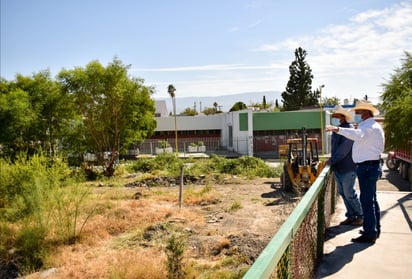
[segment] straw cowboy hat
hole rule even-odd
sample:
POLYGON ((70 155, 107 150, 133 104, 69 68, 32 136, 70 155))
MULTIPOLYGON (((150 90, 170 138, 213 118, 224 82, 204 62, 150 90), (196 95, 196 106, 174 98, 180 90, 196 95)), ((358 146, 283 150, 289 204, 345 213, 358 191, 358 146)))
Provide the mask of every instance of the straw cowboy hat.
POLYGON ((375 107, 369 101, 363 100, 358 100, 354 108, 350 109, 353 111, 360 110, 366 110, 370 111, 373 115, 374 116, 380 115, 379 114, 379 110, 375 107))
POLYGON ((340 114, 345 116, 345 120, 348 122, 352 122, 353 120, 353 114, 347 110, 346 110, 339 105, 336 105, 332 111, 330 112, 329 112, 332 116, 336 114, 340 114))

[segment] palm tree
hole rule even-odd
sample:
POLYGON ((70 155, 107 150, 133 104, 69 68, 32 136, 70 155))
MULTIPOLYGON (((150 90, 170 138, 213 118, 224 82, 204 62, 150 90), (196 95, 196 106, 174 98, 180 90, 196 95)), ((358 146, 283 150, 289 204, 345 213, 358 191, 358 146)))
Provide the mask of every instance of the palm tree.
POLYGON ((174 99, 175 95, 174 91, 175 93, 176 89, 175 88, 171 83, 168 87, 168 92, 172 99, 174 99))
POLYGON ((175 92, 176 90, 175 88, 171 83, 168 87, 168 92, 172 99, 173 105, 174 120, 175 128, 175 140, 176 154, 178 153, 178 149, 177 132, 177 127, 176 110, 175 92))
POLYGON ((215 101, 213 105, 215 109, 215 112, 219 111, 218 110, 218 103, 216 102, 215 101))

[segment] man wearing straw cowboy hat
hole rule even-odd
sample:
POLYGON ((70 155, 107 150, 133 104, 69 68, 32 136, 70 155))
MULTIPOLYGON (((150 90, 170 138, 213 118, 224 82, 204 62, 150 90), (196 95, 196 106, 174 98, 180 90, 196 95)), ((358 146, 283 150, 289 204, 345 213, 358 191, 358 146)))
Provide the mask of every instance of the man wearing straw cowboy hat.
POLYGON ((376 122, 373 117, 378 115, 380 111, 367 101, 359 101, 353 109, 355 112, 355 121, 360 123, 357 129, 331 126, 326 127, 326 131, 331 131, 344 136, 354 141, 352 149, 352 157, 357 166, 356 171, 359 183, 360 191, 360 200, 364 214, 363 231, 361 231, 361 236, 352 239, 352 242, 371 243, 375 243, 376 239, 380 237, 380 210, 376 194, 376 185, 381 173, 380 155, 384 150, 384 133, 381 125, 376 122))
MULTIPOLYGON (((335 175, 339 194, 340 194, 344 203, 346 210, 345 216, 348 218, 340 223, 342 225, 346 225, 361 226, 363 223, 363 214, 361 204, 355 187, 356 173, 356 166, 352 158, 352 151, 353 141, 341 135, 335 133, 332 135, 331 146, 331 157, 326 164, 330 164, 335 175)), ((337 105, 331 113, 332 115, 332 124, 340 127, 341 128, 354 128, 349 122, 353 121, 352 113, 342 108, 341 106, 337 105)))

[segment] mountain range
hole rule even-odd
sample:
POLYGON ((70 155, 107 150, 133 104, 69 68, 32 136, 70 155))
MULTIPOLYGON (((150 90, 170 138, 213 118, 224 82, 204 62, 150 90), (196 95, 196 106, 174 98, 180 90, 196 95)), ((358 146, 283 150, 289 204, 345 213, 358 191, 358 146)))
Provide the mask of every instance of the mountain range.
MULTIPOLYGON (((182 112, 187 108, 195 108, 197 112, 202 111, 206 108, 213 108, 216 101, 219 109, 224 112, 228 112, 236 102, 244 102, 247 106, 249 105, 263 102, 263 97, 265 97, 267 104, 275 104, 277 99, 280 106, 281 102, 281 92, 275 91, 261 91, 259 92, 248 92, 236 94, 213 96, 180 97, 176 97, 176 113, 178 114, 182 112)), ((172 102, 171 98, 157 98, 154 100, 165 100, 167 106, 168 112, 172 112, 173 108, 172 102)))

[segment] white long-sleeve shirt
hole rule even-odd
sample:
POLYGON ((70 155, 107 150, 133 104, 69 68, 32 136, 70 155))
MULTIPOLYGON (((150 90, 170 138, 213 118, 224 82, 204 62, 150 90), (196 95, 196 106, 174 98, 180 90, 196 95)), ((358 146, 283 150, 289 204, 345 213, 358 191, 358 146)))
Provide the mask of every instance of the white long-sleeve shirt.
POLYGON ((381 154, 384 150, 384 132, 382 126, 376 122, 373 118, 368 118, 360 123, 357 129, 349 128, 339 128, 338 134, 342 135, 354 141, 352 149, 352 158, 355 163, 360 163, 365 161, 374 160, 379 160, 381 154))

